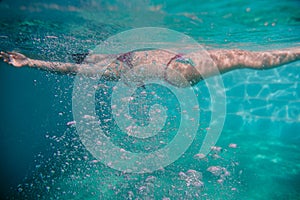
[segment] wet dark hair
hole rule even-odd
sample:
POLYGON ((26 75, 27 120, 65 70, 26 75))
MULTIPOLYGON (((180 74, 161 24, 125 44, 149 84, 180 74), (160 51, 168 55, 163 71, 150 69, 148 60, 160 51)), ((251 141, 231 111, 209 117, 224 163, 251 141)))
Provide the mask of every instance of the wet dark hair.
POLYGON ((84 60, 88 54, 89 53, 75 53, 77 54, 72 54, 72 58, 75 62, 77 64, 81 64, 84 60))

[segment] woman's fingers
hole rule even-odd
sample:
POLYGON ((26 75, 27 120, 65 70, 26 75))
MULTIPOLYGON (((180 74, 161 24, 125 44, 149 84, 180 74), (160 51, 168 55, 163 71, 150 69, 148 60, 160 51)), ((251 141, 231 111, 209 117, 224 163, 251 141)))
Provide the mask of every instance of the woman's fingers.
POLYGON ((9 54, 5 52, 1 51, 0 56, 0 58, 3 58, 4 62, 9 62, 9 54))
POLYGON ((28 64, 28 58, 22 54, 15 52, 5 52, 1 51, 0 56, 0 58, 3 58, 3 61, 16 67, 20 67, 25 65, 28 64))

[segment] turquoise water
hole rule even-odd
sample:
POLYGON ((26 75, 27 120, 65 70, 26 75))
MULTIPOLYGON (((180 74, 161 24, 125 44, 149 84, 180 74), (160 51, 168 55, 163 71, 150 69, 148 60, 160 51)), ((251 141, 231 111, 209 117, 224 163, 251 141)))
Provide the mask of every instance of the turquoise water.
MULTIPOLYGON (((72 121, 72 94, 74 77, 58 75, 26 68, 17 69, 0 62, 1 96, 0 150, 2 159, 0 164, 1 198, 14 199, 208 199, 299 199, 300 177, 300 117, 299 62, 292 63, 279 68, 266 71, 238 70, 222 75, 226 93, 226 119, 222 133, 216 145, 222 147, 222 152, 212 152, 204 159, 194 158, 210 120, 209 94, 203 81, 193 87, 199 94, 201 122, 196 138, 190 147, 180 159, 161 170, 144 174, 127 174, 114 170, 95 160, 82 144, 74 127, 66 126, 67 122, 72 121), (206 171, 211 166, 222 166, 230 175, 222 178, 206 171), (237 144, 237 148, 229 148, 232 143, 237 144), (200 180, 205 186, 196 185, 200 180), (189 176, 183 179, 182 172, 189 176), (191 168, 195 173, 188 172, 191 168)), ((15 1, 1 0, 0 5, 0 51, 16 50, 23 53, 29 57, 43 60, 72 62, 72 54, 87 52, 110 36, 133 28, 149 26, 164 27, 187 34, 208 48, 238 48, 250 50, 264 50, 300 46, 300 2, 295 0, 283 1, 214 1, 134 1, 128 2, 123 0, 107 1, 88 0, 60 1, 15 1)), ((175 118, 169 118, 169 124, 163 128, 166 134, 146 141, 138 141, 135 145, 111 123, 106 124, 107 130, 112 136, 114 143, 135 152, 155 150, 164 146, 159 141, 167 142, 172 139, 180 122, 175 118)), ((145 90, 149 92, 154 91, 162 97, 156 101, 166 106, 170 112, 178 107, 178 103, 168 91, 154 85, 138 89, 134 95, 139 96, 145 90)), ((96 96, 97 102, 106 102, 102 107, 98 105, 97 113, 103 120, 111 118, 109 107, 110 97, 111 88, 98 91, 96 96)), ((148 117, 137 112, 133 104, 131 109, 134 117, 142 121, 148 117)), ((150 96, 140 97, 141 102, 154 101, 150 96)), ((173 116, 179 116, 180 112, 174 112, 173 116)))

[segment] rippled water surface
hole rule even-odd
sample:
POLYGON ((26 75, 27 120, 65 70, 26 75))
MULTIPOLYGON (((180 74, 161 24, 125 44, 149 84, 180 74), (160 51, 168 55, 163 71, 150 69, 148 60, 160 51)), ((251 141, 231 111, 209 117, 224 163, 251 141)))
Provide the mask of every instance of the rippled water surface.
MULTIPOLYGON (((263 71, 245 70, 238 70, 222 75, 226 93, 226 118, 223 130, 216 146, 207 157, 203 158, 197 152, 205 134, 209 129, 210 111, 209 95, 204 82, 199 83, 193 88, 197 92, 200 105, 201 122, 195 139, 189 149, 175 162, 164 168, 151 173, 141 174, 123 173, 110 168, 95 159, 82 144, 74 126, 65 125, 73 120, 72 105, 73 76, 65 76, 27 68, 21 69, 14 68, 0 61, 1 104, 0 148, 1 162, 0 166, 1 198, 14 199, 299 199, 300 177, 300 62, 295 62, 276 69, 263 71)), ((229 49, 238 48, 257 51, 300 46, 300 2, 296 0, 280 1, 259 1, 225 0, 191 1, 175 0, 171 1, 147 0, 133 1, 117 0, 111 1, 85 0, 41 1, 1 0, 0 5, 0 51, 18 51, 32 58, 51 61, 72 62, 72 54, 89 52, 107 38, 123 31, 147 26, 169 28, 185 34, 193 38, 208 49, 220 48, 229 49)), ((108 83, 109 87, 98 90, 96 96, 97 103, 96 110, 115 144, 135 152, 155 150, 162 147, 173 138, 179 125, 178 102, 170 92, 163 88, 152 85, 137 90, 133 96, 138 98, 130 107, 133 116, 141 123, 148 117, 147 112, 137 106, 141 102, 157 102, 168 108, 169 114, 175 118, 168 118, 168 122, 163 130, 165 134, 146 141, 126 139, 126 135, 119 130, 111 120, 110 99, 113 83, 108 83), (160 98, 149 95, 153 90, 160 98)))

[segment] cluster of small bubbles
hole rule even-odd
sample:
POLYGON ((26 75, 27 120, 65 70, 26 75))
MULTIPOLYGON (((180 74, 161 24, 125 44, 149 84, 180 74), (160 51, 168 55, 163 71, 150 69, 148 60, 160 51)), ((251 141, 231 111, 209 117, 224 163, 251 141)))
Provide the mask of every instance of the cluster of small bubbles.
MULTIPOLYGON (((230 195, 234 196, 237 195, 238 189, 241 185, 241 177, 243 170, 239 166, 239 162, 235 161, 236 152, 240 147, 235 143, 230 142, 225 146, 212 146, 210 153, 206 155, 200 153, 194 154, 194 159, 198 161, 198 164, 193 167, 199 167, 203 170, 202 175, 202 181, 205 186, 201 195, 207 197, 214 198, 218 197, 211 194, 217 193, 226 195, 230 195)), ((184 177, 187 176, 184 174, 180 174, 184 177)))
POLYGON ((204 183, 202 181, 202 173, 192 169, 189 169, 188 171, 184 173, 185 172, 180 172, 179 175, 181 179, 186 181, 186 185, 189 187, 190 186, 200 187, 204 186, 204 183))
MULTIPOLYGON (((229 153, 231 149, 234 150, 238 147, 236 143, 229 143, 227 147, 215 146, 211 147, 211 153, 205 157, 206 161, 203 159, 198 160, 198 168, 192 168, 177 172, 177 176, 170 170, 166 169, 155 173, 147 174, 129 174, 115 171, 108 168, 103 168, 100 162, 88 155, 80 153, 81 149, 78 143, 78 138, 73 137, 71 138, 66 136, 71 133, 69 132, 60 137, 48 135, 45 137, 52 141, 52 146, 56 146, 55 148, 54 158, 50 159, 45 163, 37 167, 39 172, 32 183, 24 184, 18 186, 18 192, 24 197, 25 195, 30 196, 34 193, 36 199, 38 194, 42 198, 49 195, 53 198, 67 198, 76 199, 85 197, 98 198, 114 198, 118 196, 127 199, 152 199, 155 197, 160 197, 160 199, 167 199, 180 198, 184 197, 189 198, 206 198, 214 197, 210 190, 210 184, 214 181, 224 189, 219 188, 222 194, 226 194, 225 188, 229 188, 230 192, 236 192, 238 187, 233 185, 229 177, 234 175, 234 167, 225 166, 234 161, 228 160, 224 154, 229 153), (166 174, 175 176, 170 181, 165 176, 166 174), (207 174, 205 168, 207 164, 207 172, 217 179, 215 180, 207 174), (223 157, 217 159, 212 155, 217 154, 223 157), (67 150, 63 150, 69 145, 73 145, 67 150)), ((44 156, 39 154, 37 160, 44 156)), ((214 184, 213 187, 218 187, 214 184)))

